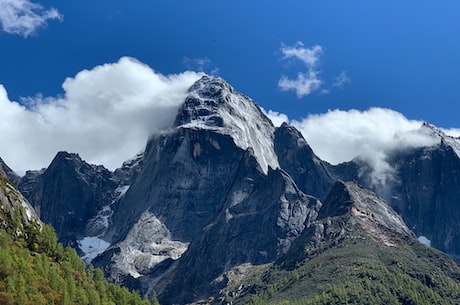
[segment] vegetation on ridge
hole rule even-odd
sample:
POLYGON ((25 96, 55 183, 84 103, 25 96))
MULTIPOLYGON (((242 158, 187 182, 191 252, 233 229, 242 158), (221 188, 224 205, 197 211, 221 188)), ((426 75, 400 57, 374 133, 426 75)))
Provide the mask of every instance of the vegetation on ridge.
POLYGON ((12 188, 5 177, 0 175, 0 191, 5 195, 4 200, 9 200, 16 208, 8 210, 6 205, 0 202, 0 305, 40 305, 44 304, 71 305, 77 304, 86 305, 141 305, 158 304, 157 300, 143 300, 138 293, 107 282, 104 277, 103 270, 95 269, 91 266, 87 268, 74 249, 68 248, 64 249, 62 245, 57 243, 57 238, 52 227, 48 225, 42 226, 36 222, 24 223, 22 217, 24 210, 20 203, 11 202, 16 190, 12 188))
POLYGON ((264 304, 283 305, 288 304, 303 305, 344 304, 401 304, 405 305, 416 304, 460 304, 460 269, 450 258, 438 251, 419 244, 390 247, 380 244, 369 238, 363 238, 352 242, 348 241, 331 248, 316 256, 297 263, 294 269, 286 269, 280 261, 266 271, 258 278, 249 283, 248 294, 236 300, 235 304, 264 304))

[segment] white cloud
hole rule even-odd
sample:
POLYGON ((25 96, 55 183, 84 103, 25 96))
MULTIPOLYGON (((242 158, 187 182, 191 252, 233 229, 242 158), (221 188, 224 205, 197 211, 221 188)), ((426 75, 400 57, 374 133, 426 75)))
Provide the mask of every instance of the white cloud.
POLYGON ((278 85, 282 91, 289 91, 291 90, 296 92, 297 97, 301 98, 310 94, 314 91, 320 88, 323 82, 318 75, 319 73, 316 69, 317 64, 319 63, 322 52, 322 46, 316 45, 310 48, 306 48, 302 42, 298 42, 293 46, 282 45, 281 50, 283 55, 282 59, 288 60, 289 59, 296 59, 302 61, 305 65, 308 71, 304 72, 299 72, 296 79, 292 79, 286 76, 282 76, 278 83, 278 85))
POLYGON ((350 78, 345 71, 342 71, 334 80, 336 81, 333 83, 333 87, 343 88, 345 85, 351 82, 351 80, 350 78))
POLYGON ((62 20, 62 15, 54 8, 45 9, 42 5, 25 0, 0 0, 0 21, 3 31, 7 32, 7 33, 20 35, 26 37, 36 32, 37 29, 46 26, 48 20, 62 20))
POLYGON ((298 41, 294 46, 290 46, 282 45, 281 50, 283 54, 283 59, 295 58, 302 61, 308 68, 313 68, 318 64, 323 51, 321 46, 317 45, 310 48, 306 48, 302 42, 298 41))
POLYGON ((213 66, 211 61, 210 59, 206 57, 200 58, 194 58, 184 57, 183 59, 183 63, 186 68, 190 70, 202 72, 204 72, 210 75, 217 75, 219 74, 219 70, 217 67, 213 66))
POLYGON ((298 98, 301 98, 308 95, 313 91, 317 90, 321 86, 322 82, 318 77, 316 71, 308 71, 308 73, 299 72, 296 79, 290 79, 286 76, 282 76, 278 83, 278 85, 282 91, 287 91, 291 90, 295 91, 298 98))
POLYGON ((373 169, 373 183, 380 186, 393 175, 393 170, 387 162, 387 154, 398 149, 433 145, 439 141, 430 135, 423 132, 420 128, 423 122, 413 120, 409 120, 400 113, 389 109, 379 108, 372 108, 365 111, 352 110, 346 111, 334 110, 318 115, 311 115, 299 122, 291 122, 294 126, 300 130, 317 155, 323 159, 334 164, 351 160, 358 157, 368 162, 373 169))
MULTIPOLYGON (((331 110, 323 114, 310 115, 299 121, 291 121, 290 124, 299 129, 316 154, 322 159, 333 164, 349 161, 355 158, 360 158, 368 162, 372 168, 372 178, 375 185, 380 186, 393 177, 394 169, 388 164, 387 159, 388 154, 393 151, 410 147, 430 146, 438 143, 439 139, 434 138, 424 130, 420 128, 423 122, 408 119, 400 113, 389 109, 379 108, 372 108, 365 111, 351 110, 347 111, 337 110, 331 110)), ((275 119, 285 116, 283 114, 275 113, 275 119)))
POLYGON ((100 65, 90 70, 81 71, 73 78, 68 78, 63 82, 64 97, 38 97, 24 99, 22 103, 27 104, 28 108, 9 100, 5 88, 0 84, 0 130, 3 140, 0 149, 0 155, 8 165, 19 173, 23 173, 27 169, 37 169, 47 166, 57 152, 61 150, 79 153, 86 161, 97 164, 102 164, 111 169, 118 167, 124 161, 142 150, 149 136, 155 131, 171 127, 178 109, 184 100, 187 90, 202 74, 189 71, 175 75, 165 76, 155 72, 147 66, 131 58, 123 57, 116 63, 100 65))
POLYGON ((283 122, 289 123, 288 115, 270 110, 267 112, 265 109, 261 108, 261 109, 266 116, 270 119, 275 127, 277 127, 281 126, 283 122))
POLYGON ((452 128, 448 129, 442 129, 443 132, 452 137, 455 137, 460 138, 460 129, 458 128, 452 128))
POLYGON ((431 240, 430 240, 424 236, 419 236, 417 239, 420 243, 425 245, 429 247, 431 247, 431 240))

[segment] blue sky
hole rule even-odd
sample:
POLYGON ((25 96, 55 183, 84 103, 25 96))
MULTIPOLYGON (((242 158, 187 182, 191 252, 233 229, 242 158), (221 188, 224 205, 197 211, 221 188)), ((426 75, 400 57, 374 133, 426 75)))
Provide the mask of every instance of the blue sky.
POLYGON ((221 76, 238 90, 254 99, 265 109, 285 114, 292 120, 300 121, 309 115, 322 114, 334 109, 367 111, 371 107, 388 108, 402 114, 409 120, 424 120, 445 128, 459 128, 460 98, 459 82, 460 60, 460 2, 456 1, 343 1, 209 1, 161 1, 141 0, 133 2, 113 0, 35 1, 33 7, 28 0, 0 0, 0 19, 3 29, 0 33, 0 83, 8 93, 8 100, 24 104, 46 102, 47 96, 56 99, 67 94, 62 86, 67 77, 74 78, 80 71, 108 63, 117 63, 120 58, 127 56, 134 58, 162 75, 179 74, 187 70, 200 71, 221 76), (31 17, 20 27, 20 16, 31 17), (304 78, 302 89, 298 80, 299 75, 304 78), (29 20, 36 20, 36 28, 29 20))

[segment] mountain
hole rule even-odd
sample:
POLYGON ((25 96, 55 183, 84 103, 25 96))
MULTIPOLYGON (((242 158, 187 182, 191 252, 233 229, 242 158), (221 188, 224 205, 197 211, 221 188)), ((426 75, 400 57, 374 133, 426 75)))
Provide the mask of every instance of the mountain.
MULTIPOLYGON (((113 174, 102 166, 89 165, 76 154, 72 154, 65 152, 59 152, 46 170, 38 172, 29 172, 19 184, 19 188, 27 195, 42 220, 46 223, 52 224, 58 234, 60 242, 76 247, 76 241, 86 233, 88 221, 97 215, 98 211, 109 202, 114 199, 113 191, 119 184, 112 178, 113 174)), ((97 228, 92 228, 97 231, 97 228)))
POLYGON ((439 139, 439 144, 433 147, 429 147, 403 152, 393 156, 390 162, 397 171, 396 181, 392 189, 391 205, 400 213, 406 222, 418 236, 424 236, 431 241, 432 246, 452 255, 456 259, 460 259, 460 224, 458 220, 460 216, 460 209, 457 203, 460 197, 460 139, 447 136, 439 129, 431 125, 425 124, 422 128, 426 129, 439 139))
MULTIPOLYGON (((351 274, 355 265, 364 266, 355 276, 353 284, 369 284, 363 280, 370 271, 386 278, 383 282, 408 280, 410 291, 417 289, 443 297, 442 290, 457 289, 457 266, 443 255, 418 243, 416 236, 453 256, 459 255, 458 242, 460 211, 456 204, 459 198, 459 140, 449 137, 433 126, 426 124, 420 128, 440 143, 432 146, 400 149, 391 152, 386 160, 392 175, 384 187, 374 185, 372 165, 359 159, 333 166, 316 155, 298 130, 286 123, 276 129, 253 100, 236 91, 221 78, 205 76, 191 86, 172 126, 151 136, 145 150, 111 173, 102 166, 88 164, 75 153, 59 152, 48 168, 38 171, 30 171, 16 183, 44 221, 55 226, 60 242, 76 247, 86 262, 103 268, 108 278, 113 282, 137 289, 143 294, 157 293, 163 304, 205 303, 256 301, 257 295, 275 290, 282 297, 278 275, 289 279, 307 271, 317 286, 312 291, 324 290, 325 276, 334 278, 332 266, 348 266, 345 274, 351 274), (323 272, 315 267, 336 257, 338 261, 323 272), (441 283, 435 282, 433 272, 441 274, 441 283), (397 275, 397 280, 387 277, 393 270, 397 275), (429 275, 425 282, 419 279, 424 275, 429 275), (407 274, 401 266, 409 266, 407 274)), ((296 289, 312 284, 300 280, 296 289)), ((331 285, 343 288, 339 282, 331 281, 331 285)), ((396 298, 395 292, 384 290, 396 298)), ((347 279, 337 276, 343 283, 347 279)))
POLYGON ((150 139, 143 157, 143 166, 123 197, 114 209, 109 235, 113 236, 112 246, 94 262, 105 267, 112 280, 133 283, 134 278, 143 291, 156 290, 166 305, 171 302, 182 303, 209 296, 213 291, 218 290, 223 283, 211 284, 216 278, 229 269, 245 263, 256 264, 271 262, 288 249, 290 244, 314 218, 320 204, 317 199, 303 194, 279 166, 273 144, 275 128, 252 100, 236 92, 220 78, 204 77, 191 87, 183 106, 179 111, 173 128, 150 139), (161 285, 155 285, 161 276, 161 285))
POLYGON ((416 234, 434 247, 448 253, 457 260, 460 256, 460 224, 458 220, 460 216, 460 208, 457 204, 460 198, 460 139, 448 136, 441 129, 426 123, 420 127, 420 132, 431 135, 438 144, 426 147, 400 149, 391 153, 386 161, 393 171, 392 177, 386 181, 385 188, 377 187, 372 183, 371 172, 371 167, 363 161, 357 160, 340 165, 333 169, 336 175, 342 175, 341 179, 350 180, 356 180, 363 185, 374 190, 385 198, 389 203, 403 218, 407 224, 416 234))
POLYGON ((340 175, 336 175, 330 170, 331 165, 317 157, 300 132, 296 129, 284 122, 275 132, 274 147, 279 160, 280 167, 284 170, 291 176, 298 186, 304 193, 313 195, 324 200, 334 183, 340 175))
POLYGON ((19 236, 25 235, 29 229, 35 230, 41 226, 41 222, 34 209, 18 190, 17 190, 12 182, 8 178, 5 169, 10 169, 0 160, 0 202, 1 206, 0 213, 0 228, 7 229, 13 232, 19 236))
POLYGON ((397 304, 456 304, 460 297, 460 267, 444 254, 417 242, 413 234, 404 223, 401 217, 394 212, 381 197, 353 182, 346 183, 339 181, 333 187, 319 212, 318 218, 294 243, 288 252, 264 271, 240 283, 236 291, 227 294, 226 301, 235 304, 397 304))
POLYGON ((2 166, 0 171, 0 303, 8 305, 19 304, 60 304, 64 305, 77 304, 144 304, 158 304, 153 297, 152 302, 142 299, 138 294, 130 292, 126 289, 109 283, 104 279, 102 270, 87 269, 81 259, 72 248, 63 249, 62 244, 57 244, 57 238, 52 227, 43 224, 27 201, 6 176, 2 166))

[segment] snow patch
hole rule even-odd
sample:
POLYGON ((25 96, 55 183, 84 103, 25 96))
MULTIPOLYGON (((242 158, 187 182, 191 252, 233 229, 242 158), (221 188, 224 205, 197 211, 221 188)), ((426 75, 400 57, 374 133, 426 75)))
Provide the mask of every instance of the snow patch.
POLYGON ((81 240, 78 241, 78 245, 81 250, 84 254, 82 258, 88 265, 95 258, 100 254, 104 252, 110 245, 110 243, 98 237, 86 237, 81 240))
POLYGON ((431 247, 431 240, 430 240, 424 236, 419 236, 417 239, 419 242, 427 246, 431 247))
POLYGON ((122 198, 126 193, 129 190, 130 186, 131 185, 123 185, 125 186, 118 187, 115 191, 116 194, 118 194, 118 198, 117 198, 118 200, 122 198))
POLYGON ((130 188, 130 185, 125 185, 117 188, 114 193, 114 198, 110 204, 102 207, 102 208, 97 215, 88 221, 87 227, 86 231, 89 236, 103 236, 108 228, 110 223, 110 220, 113 214, 113 209, 110 207, 122 198, 130 188))
POLYGON ((105 251, 110 245, 110 243, 102 238, 105 234, 110 224, 110 220, 113 214, 111 206, 124 196, 130 187, 130 185, 125 185, 117 188, 114 193, 114 198, 110 204, 102 207, 96 216, 89 220, 86 229, 87 234, 89 235, 78 241, 78 245, 80 249, 84 254, 82 257, 84 261, 88 264, 97 256, 105 251))
POLYGON ((21 203, 21 204, 24 209, 28 221, 32 221, 33 217, 34 214, 33 209, 30 205, 30 204, 25 201, 23 197, 21 203))
POLYGON ((155 215, 146 210, 141 216, 138 222, 132 227, 125 240, 118 244, 120 252, 114 255, 112 259, 113 264, 112 279, 116 281, 119 274, 128 274, 136 278, 147 272, 157 264, 169 258, 176 260, 188 249, 189 243, 184 243, 180 241, 176 241, 172 240, 171 233, 167 228, 155 215))

